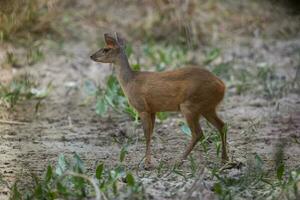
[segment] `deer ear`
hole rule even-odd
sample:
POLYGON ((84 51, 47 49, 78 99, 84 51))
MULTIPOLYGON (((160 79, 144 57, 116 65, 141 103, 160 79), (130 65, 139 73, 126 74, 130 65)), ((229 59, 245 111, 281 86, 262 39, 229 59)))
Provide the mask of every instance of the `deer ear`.
POLYGON ((115 33, 115 37, 120 47, 125 48, 125 45, 126 41, 120 36, 121 35, 116 32, 115 33))
POLYGON ((112 48, 116 48, 118 45, 118 44, 115 38, 110 35, 111 34, 105 33, 104 35, 105 41, 108 47, 112 48))

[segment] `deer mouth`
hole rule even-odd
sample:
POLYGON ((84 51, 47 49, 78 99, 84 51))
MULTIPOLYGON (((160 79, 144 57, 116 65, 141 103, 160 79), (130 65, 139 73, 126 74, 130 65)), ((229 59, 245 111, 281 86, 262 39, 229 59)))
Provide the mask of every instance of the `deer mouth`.
POLYGON ((95 54, 94 54, 90 56, 90 59, 94 61, 98 61, 97 56, 96 58, 95 54))

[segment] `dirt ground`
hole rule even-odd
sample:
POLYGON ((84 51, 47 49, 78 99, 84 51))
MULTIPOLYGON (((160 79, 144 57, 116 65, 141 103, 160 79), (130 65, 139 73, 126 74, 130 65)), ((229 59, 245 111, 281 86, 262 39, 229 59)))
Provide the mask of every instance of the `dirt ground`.
MULTIPOLYGON (((32 74, 42 86, 46 86, 51 81, 53 87, 49 96, 43 102, 37 113, 34 112, 36 102, 28 101, 20 103, 12 113, 2 113, 1 116, 7 119, 27 123, 19 125, 0 124, 0 172, 5 180, 11 184, 17 179, 31 172, 41 174, 49 163, 55 164, 60 153, 70 157, 77 152, 85 162, 87 169, 93 171, 99 162, 103 162, 109 166, 114 166, 119 160, 121 146, 128 143, 128 152, 125 162, 127 167, 137 172, 146 188, 146 192, 155 199, 181 199, 185 197, 193 183, 198 177, 185 180, 182 176, 175 174, 159 176, 157 170, 146 171, 139 165, 144 155, 145 147, 142 129, 140 125, 136 125, 129 117, 112 112, 106 117, 100 117, 96 115, 93 103, 83 104, 88 95, 82 90, 85 80, 92 80, 103 85, 106 76, 112 73, 111 66, 95 63, 89 60, 89 55, 94 49, 90 47, 88 42, 81 42, 69 41, 64 44, 60 53, 54 53, 50 42, 44 42, 43 49, 47 54, 44 60, 34 65, 18 69, 18 73, 26 72, 32 74)), ((300 168, 300 94, 294 91, 289 91, 282 96, 275 99, 270 99, 260 94, 253 93, 237 94, 234 88, 228 87, 226 96, 219 110, 220 116, 229 125, 228 142, 230 156, 233 160, 245 163, 256 153, 264 160, 268 170, 274 170, 275 164, 274 157, 276 146, 280 143, 284 144, 284 160, 288 169, 300 168)), ((289 80, 295 79, 296 70, 300 67, 300 37, 294 35, 282 38, 271 35, 256 34, 256 36, 250 35, 237 36, 231 39, 229 43, 215 43, 222 51, 220 58, 215 63, 230 62, 236 67, 251 67, 260 63, 265 63, 274 67, 276 72, 289 80)), ((152 146, 155 161, 170 167, 181 154, 189 141, 189 137, 180 132, 179 123, 182 118, 181 114, 174 113, 167 120, 162 123, 157 120, 152 146)), ((220 160, 215 155, 215 150, 211 143, 208 154, 204 154, 202 146, 198 144, 192 153, 198 166, 208 166, 213 163, 221 166, 220 160)), ((194 51, 195 63, 202 63, 204 52, 212 46, 203 44, 203 49, 194 51)), ((8 188, 0 188, 0 199, 6 199, 8 195, 8 188)), ((211 131, 204 120, 200 121, 208 135, 211 131)), ((2 45, 0 52, 3 58, 8 47, 2 45)), ((182 168, 189 171, 189 163, 185 163, 182 168)), ((234 169, 226 173, 234 173, 234 169)), ((297 21, 298 17, 292 18, 297 21)))

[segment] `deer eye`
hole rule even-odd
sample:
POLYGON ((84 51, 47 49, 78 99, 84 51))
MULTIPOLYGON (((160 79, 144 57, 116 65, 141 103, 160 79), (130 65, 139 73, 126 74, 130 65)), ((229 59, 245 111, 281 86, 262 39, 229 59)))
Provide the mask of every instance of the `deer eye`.
POLYGON ((104 48, 103 51, 105 53, 109 52, 111 49, 109 48, 104 48))

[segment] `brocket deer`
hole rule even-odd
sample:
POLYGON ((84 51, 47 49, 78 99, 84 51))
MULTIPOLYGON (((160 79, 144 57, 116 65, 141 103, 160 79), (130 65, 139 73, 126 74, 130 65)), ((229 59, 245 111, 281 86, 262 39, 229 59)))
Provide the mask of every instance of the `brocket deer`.
POLYGON ((125 51, 124 41, 116 32, 115 36, 106 33, 104 35, 106 46, 92 55, 91 59, 97 62, 106 63, 111 63, 115 64, 117 78, 124 92, 128 99, 130 105, 134 107, 138 113, 142 124, 146 142, 145 168, 149 168, 153 167, 151 160, 151 139, 154 127, 156 113, 164 111, 180 111, 184 116, 192 134, 191 140, 182 156, 182 160, 185 160, 196 144, 200 139, 205 139, 199 123, 200 116, 206 118, 213 126, 217 128, 221 136, 222 144, 222 162, 228 161, 226 146, 226 133, 224 130, 224 122, 217 116, 216 109, 217 105, 221 102, 224 96, 225 86, 223 82, 217 77, 207 70, 191 66, 171 71, 159 72, 133 71, 130 66, 125 51))

